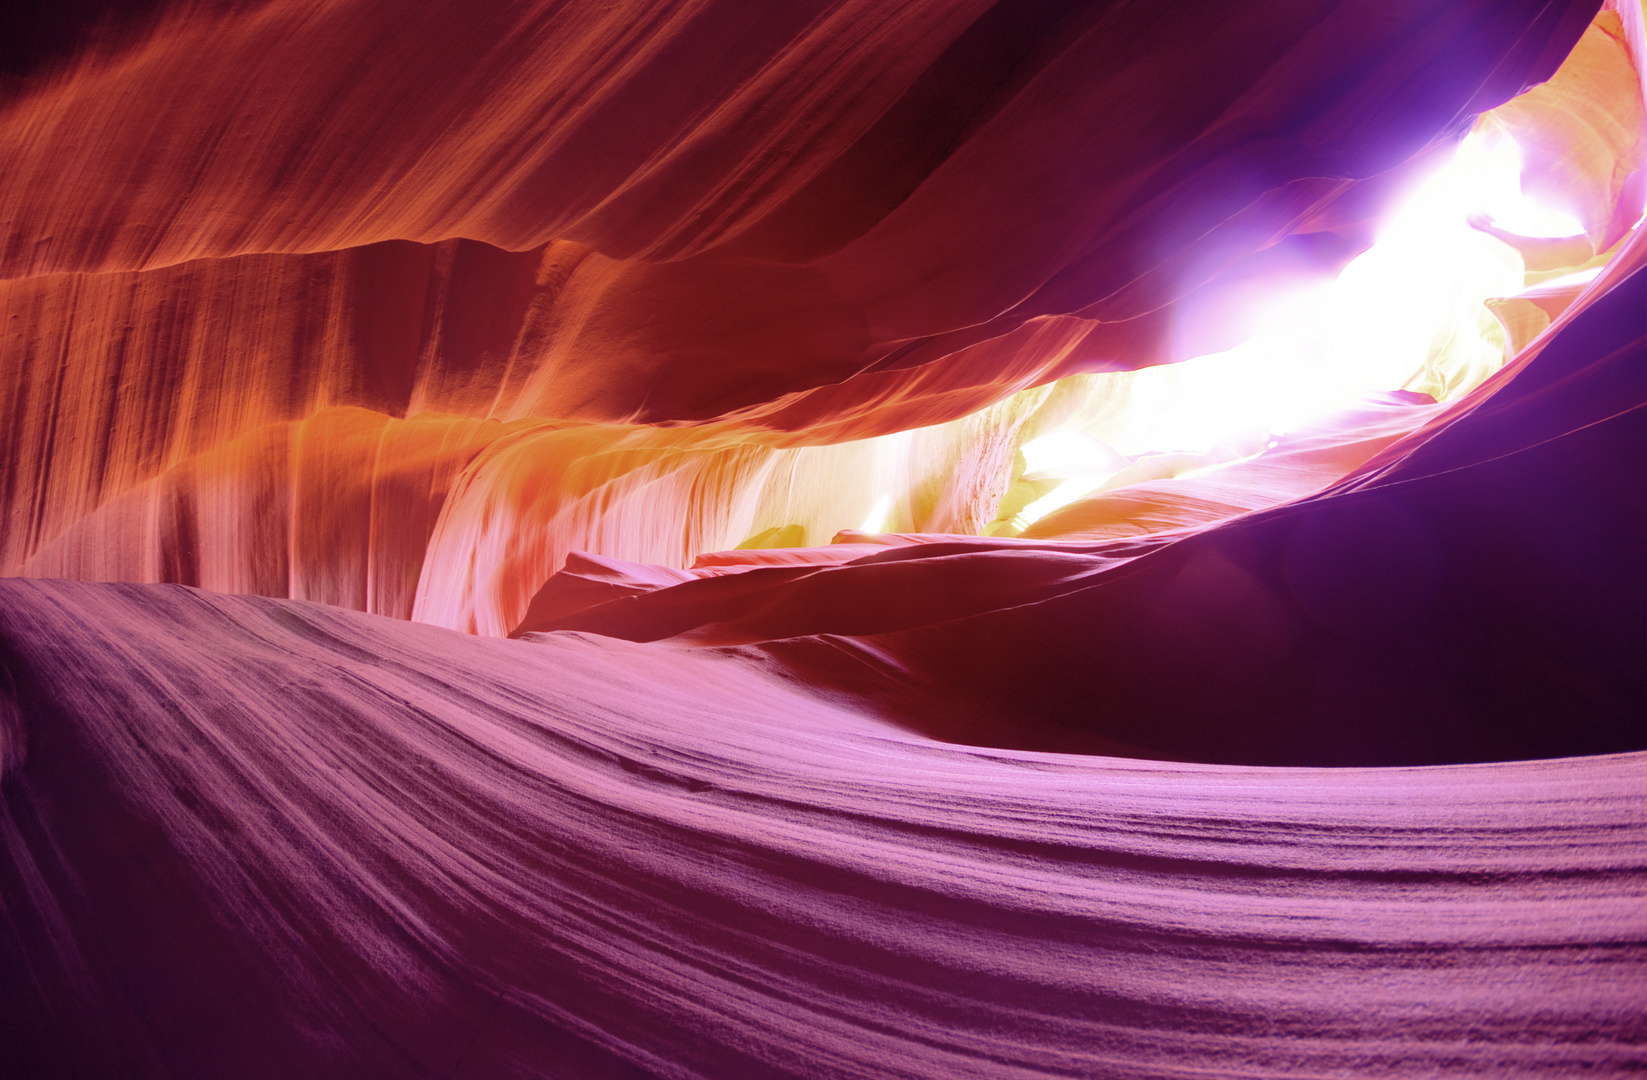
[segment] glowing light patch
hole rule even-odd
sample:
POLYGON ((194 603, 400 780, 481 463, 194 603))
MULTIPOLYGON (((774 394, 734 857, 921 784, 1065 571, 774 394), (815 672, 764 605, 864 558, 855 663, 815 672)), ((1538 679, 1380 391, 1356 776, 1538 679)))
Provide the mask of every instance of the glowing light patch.
POLYGON ((1107 477, 1126 465, 1126 460, 1105 444, 1088 434, 1065 428, 1037 437, 1020 448, 1026 460, 1025 477, 1035 478, 1040 475, 1071 477, 1088 476, 1107 477))
POLYGON ((869 513, 860 527, 860 531, 867 533, 880 533, 884 531, 890 514, 892 503, 892 497, 890 493, 884 493, 877 499, 869 513))
POLYGON ((1073 502, 1102 485, 1103 478, 1080 478, 1065 481, 1047 494, 1025 506, 1013 519, 1012 524, 1021 532, 1044 516, 1073 502))
POLYGON ((1105 451, 1133 458, 1152 453, 1187 453, 1207 457, 1209 468, 1261 454, 1285 434, 1353 407, 1374 393, 1398 389, 1421 391, 1443 401, 1467 393, 1504 363, 1503 332, 1484 305, 1486 298, 1520 294, 1526 281, 1525 266, 1516 249, 1469 224, 1471 219, 1489 218, 1502 231, 1530 237, 1574 237, 1585 229, 1562 209, 1540 205, 1522 191, 1520 149, 1503 129, 1484 125, 1463 140, 1449 161, 1422 183, 1384 225, 1372 247, 1347 265, 1337 278, 1291 288, 1268 299, 1251 315, 1255 336, 1225 352, 1154 368, 1092 377, 1085 385, 1093 400, 1114 403, 1093 410, 1096 416, 1025 444, 1026 478, 1065 481, 1020 511, 1011 523, 1020 530, 1096 489, 1121 466, 1102 459, 1105 451))
POLYGON ((1021 531, 1045 515, 1070 503, 1096 489, 1128 463, 1127 459, 1102 442, 1083 432, 1063 428, 1035 438, 1021 448, 1026 463, 1025 478, 1032 479, 1063 477, 1064 481, 1051 491, 1025 506, 1013 519, 1013 525, 1021 531))
POLYGON ((1277 295, 1254 317, 1259 333, 1227 352, 1127 374, 1130 402, 1125 420, 1110 442, 1124 455, 1174 451, 1244 457, 1273 437, 1352 406, 1372 393, 1402 388, 1427 392, 1441 400, 1469 390, 1503 363, 1502 339, 1483 302, 1487 297, 1513 295, 1523 288, 1525 266, 1511 247, 1469 225, 1468 218, 1486 212, 1519 228, 1583 231, 1570 217, 1532 204, 1520 191, 1518 149, 1502 133, 1491 140, 1475 135, 1466 138, 1450 161, 1425 181, 1387 222, 1373 247, 1351 262, 1338 277, 1277 295))
POLYGON ((1542 281, 1535 287, 1546 291, 1563 288, 1572 288, 1586 285, 1597 278, 1606 267, 1596 266, 1587 269, 1563 275, 1559 277, 1542 281))
POLYGON ((1473 193, 1478 209, 1499 228, 1521 236, 1540 238, 1563 238, 1585 233, 1583 225, 1569 213, 1538 203, 1523 192, 1521 182, 1522 162, 1520 150, 1510 135, 1497 131, 1488 133, 1474 132, 1460 144, 1455 165, 1473 193))

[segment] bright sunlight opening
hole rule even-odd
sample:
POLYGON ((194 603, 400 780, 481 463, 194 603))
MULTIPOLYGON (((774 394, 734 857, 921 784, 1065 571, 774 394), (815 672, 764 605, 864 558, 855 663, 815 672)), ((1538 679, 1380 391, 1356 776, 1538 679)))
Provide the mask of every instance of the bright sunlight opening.
POLYGON ((1277 436, 1354 406, 1375 392, 1404 389, 1427 393, 1442 401, 1470 390, 1505 362, 1503 332, 1483 303, 1487 298, 1514 295, 1524 287, 1524 264, 1517 250, 1469 224, 1472 217, 1525 237, 1565 237, 1585 231, 1567 211, 1537 203, 1522 192, 1520 149, 1502 129, 1478 129, 1463 140, 1449 161, 1418 187, 1385 224, 1372 247, 1347 265, 1337 278, 1278 293, 1255 314, 1256 335, 1226 352, 1110 377, 1128 400, 1124 416, 1109 415, 1104 442, 1081 430, 1062 429, 1025 444, 1026 479, 1062 478, 1064 482, 1023 509, 1013 522, 1020 529, 1097 488, 1130 460, 1146 454, 1180 452, 1231 460, 1257 454, 1277 436))

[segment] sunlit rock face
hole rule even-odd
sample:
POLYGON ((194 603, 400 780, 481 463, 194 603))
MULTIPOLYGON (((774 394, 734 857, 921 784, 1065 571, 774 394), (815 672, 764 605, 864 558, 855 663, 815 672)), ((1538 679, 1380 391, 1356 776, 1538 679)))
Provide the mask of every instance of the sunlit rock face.
MULTIPOLYGON (((0 283, 7 315, 5 386, 18 485, 8 489, 2 570, 99 578, 166 580, 321 599, 405 615, 405 602, 361 603, 384 589, 342 537, 335 565, 319 566, 298 525, 283 556, 259 544, 261 564, 189 579, 189 558, 131 509, 107 512, 93 540, 28 561, 116 499, 176 468, 225 469, 197 458, 342 405, 403 419, 434 412, 472 419, 733 424, 738 443, 835 443, 955 420, 1060 374, 1150 365, 1205 342, 1176 342, 1170 301, 1238 291, 1279 254, 1311 266, 1352 255, 1376 213, 1402 190, 1425 148, 1554 70, 1592 14, 1582 6, 1418 5, 1397 16, 1372 4, 1251 12, 1220 5, 1174 12, 1140 6, 928 4, 889 19, 880 4, 788 6, 781 12, 729 4, 516 7, 480 15, 457 6, 264 4, 254 12, 158 9, 116 42, 20 75, 0 123, 0 283), (268 584, 283 557, 288 585, 268 584)), ((961 491, 991 502, 1009 482, 1013 415, 989 446, 946 450, 951 472, 885 528, 975 532, 977 510, 928 511, 961 491)), ((412 606, 433 622, 495 634, 510 630, 522 604, 458 585, 467 561, 494 577, 495 550, 456 550, 412 606)), ((676 563, 794 521, 756 519, 742 536, 690 524, 692 494, 653 483, 651 517, 696 534, 677 545, 604 552, 676 563)), ((490 590, 532 595, 565 551, 601 545, 575 533, 490 590)), ((552 473, 588 443, 514 452, 513 467, 552 473)), ((885 488, 838 512, 810 543, 861 524, 885 488)), ((281 451, 248 462, 260 477, 224 477, 227 488, 267 487, 281 451)), ((555 525, 535 520, 505 546, 530 547, 555 525)), ((287 500, 305 505, 313 478, 292 474, 287 500)), ((206 522, 198 532, 264 529, 258 522, 206 522)), ((369 443, 372 421, 341 439, 369 443)))
POLYGON ((392 4, 264 2, 42 8, 0 37, 0 895, 0 1072, 7 1076, 1614 1076, 1647 1067, 1647 837, 1643 831, 1647 573, 1644 29, 1640 3, 1150 4, 1072 2, 392 4))

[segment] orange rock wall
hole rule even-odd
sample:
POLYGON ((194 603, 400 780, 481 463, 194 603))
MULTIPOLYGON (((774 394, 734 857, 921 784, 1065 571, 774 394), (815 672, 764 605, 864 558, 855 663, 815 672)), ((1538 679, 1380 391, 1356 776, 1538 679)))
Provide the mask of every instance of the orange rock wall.
POLYGON ((521 4, 504 7, 278 0, 252 8, 162 7, 8 83, 0 115, 0 439, 5 455, 0 572, 181 583, 314 599, 492 633, 506 633, 568 551, 585 549, 672 565, 804 518, 810 544, 857 524, 882 493, 895 499, 893 529, 966 532, 986 525, 1010 475, 1012 445, 1038 398, 959 420, 1063 374, 1170 360, 1163 305, 1244 273, 1242 260, 1298 231, 1354 237, 1414 154, 1555 68, 1591 15, 1587 5, 1241 5, 878 3, 521 4), (794 447, 893 438, 827 455, 794 447), (790 497, 802 474, 820 489, 790 497))

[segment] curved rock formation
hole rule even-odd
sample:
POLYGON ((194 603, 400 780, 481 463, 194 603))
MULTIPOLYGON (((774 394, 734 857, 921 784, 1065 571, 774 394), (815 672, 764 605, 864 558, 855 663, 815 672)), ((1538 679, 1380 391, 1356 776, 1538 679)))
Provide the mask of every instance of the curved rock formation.
MULTIPOLYGON (((293 0, 240 11, 184 7, 155 14, 152 30, 34 72, 0 113, 0 299, 7 321, 4 398, 11 472, 0 570, 11 573, 111 500, 238 439, 342 405, 402 418, 435 411, 473 419, 734 423, 745 442, 841 442, 951 420, 1071 371, 1138 366, 1174 356, 1167 302, 1243 282, 1300 236, 1313 259, 1342 260, 1419 151, 1554 70, 1591 15, 1585 4, 1305 5, 1257 14, 1207 6, 923 3, 890 20, 880 4, 801 5, 529 5, 491 13, 365 0, 316 6, 293 0)), ((133 565, 188 566, 181 551, 159 558, 102 530, 97 552, 52 554, 39 570, 123 580, 133 565)), ((301 570, 283 591, 262 567, 239 567, 229 587, 358 603, 375 585, 311 583, 301 570)), ((502 633, 520 605, 465 623, 464 600, 434 618, 502 633)), ((999 461, 949 486, 993 488, 999 461)), ((298 538, 262 562, 303 566, 298 538)), ((906 528, 950 529, 913 512, 906 528)), ((717 537, 691 554, 743 540, 717 537)))
POLYGON ((1620 1074, 1642 1064, 1641 754, 1431 769, 1294 770, 1189 765, 950 746, 889 727, 738 655, 559 633, 532 643, 487 639, 305 603, 219 596, 175 587, 0 581, 0 630, 23 724, 8 720, 4 959, 14 1002, 0 1045, 24 1075, 266 1076, 830 1076, 1527 1075, 1620 1074))
MULTIPOLYGON (((1647 586, 1640 523, 1647 520, 1647 501, 1634 478, 1647 455, 1647 388, 1639 377, 1647 346, 1642 271, 1637 271, 1495 381, 1324 492, 1184 534, 1207 510, 1191 506, 1166 532, 1134 527, 1133 538, 1027 544, 982 540, 910 545, 836 565, 761 569, 674 585, 571 613, 543 627, 702 645, 755 644, 806 683, 849 692, 875 711, 947 740, 1005 746, 1132 753, 1173 759, 1270 764, 1424 764, 1609 753, 1638 747, 1647 686, 1639 621, 1647 586)), ((1214 480, 1152 500, 1133 487, 1120 490, 1169 514, 1214 480)), ((1281 488, 1299 451, 1280 447, 1271 483, 1281 488)), ((1102 495, 1061 515, 1078 520, 1106 501, 1102 495)), ((1639 262, 1647 247, 1635 245, 1625 262, 1639 262)), ((1262 485, 1234 483, 1250 498, 1262 485)))
MULTIPOLYGON (((23 13, 0 39, 0 689, 0 1072, 8 1076, 1035 1077, 1619 1075, 1647 1067, 1646 740, 1646 311, 1647 41, 1640 2, 1179 4, 1053 0, 391 4, 382 0, 82 3, 23 13), (1521 154, 1508 180, 1573 217, 1568 236, 1528 235, 1486 211, 1470 217, 1488 269, 1419 338, 1416 375, 1297 422, 1184 444, 1133 444, 1130 420, 1211 361, 1254 378, 1253 309, 1274 292, 1355 269, 1387 214, 1469 132, 1480 155, 1521 154)), ((1403 315, 1394 292, 1345 334, 1403 315)))

